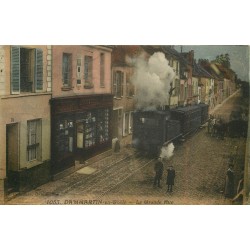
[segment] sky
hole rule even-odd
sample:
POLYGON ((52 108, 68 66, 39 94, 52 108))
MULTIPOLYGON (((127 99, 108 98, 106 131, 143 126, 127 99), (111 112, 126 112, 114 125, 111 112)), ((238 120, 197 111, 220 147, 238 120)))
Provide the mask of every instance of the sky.
MULTIPOLYGON (((182 49, 183 52, 187 52, 191 50, 194 50, 194 55, 197 60, 201 58, 211 60, 215 59, 217 55, 224 54, 228 53, 230 57, 231 69, 235 71, 240 79, 245 81, 249 81, 249 50, 248 46, 244 45, 184 45, 183 44, 182 49)), ((181 50, 181 46, 175 46, 175 49, 180 52, 181 50)))

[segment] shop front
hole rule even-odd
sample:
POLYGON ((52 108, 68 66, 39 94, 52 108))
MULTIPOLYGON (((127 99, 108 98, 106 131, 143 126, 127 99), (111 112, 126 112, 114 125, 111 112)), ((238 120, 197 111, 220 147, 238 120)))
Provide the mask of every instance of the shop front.
POLYGON ((56 174, 70 167, 74 166, 76 161, 82 162, 107 150, 111 149, 112 145, 112 130, 111 126, 113 102, 113 96, 109 94, 104 95, 96 95, 52 98, 51 102, 52 126, 51 136, 52 154, 51 156, 52 160, 52 174, 56 174))

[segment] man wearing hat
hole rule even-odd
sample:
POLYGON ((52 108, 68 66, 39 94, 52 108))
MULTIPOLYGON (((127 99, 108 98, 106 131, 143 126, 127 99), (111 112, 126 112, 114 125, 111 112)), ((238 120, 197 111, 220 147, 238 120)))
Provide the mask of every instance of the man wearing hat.
POLYGON ((163 166, 162 159, 160 156, 155 164, 154 171, 155 169, 154 185, 155 188, 156 186, 156 185, 161 188, 162 188, 160 184, 162 178, 163 172, 163 166))
POLYGON ((175 169, 174 171, 173 166, 170 166, 167 171, 167 183, 166 181, 167 187, 168 187, 167 192, 171 192, 173 191, 172 188, 173 184, 174 186, 175 173, 175 169))

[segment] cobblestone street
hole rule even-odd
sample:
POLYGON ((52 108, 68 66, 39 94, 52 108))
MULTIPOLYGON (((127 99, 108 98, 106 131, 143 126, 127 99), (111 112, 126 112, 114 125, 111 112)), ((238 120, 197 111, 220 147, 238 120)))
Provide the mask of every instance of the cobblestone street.
MULTIPOLYGON (((207 128, 203 127, 184 141, 175 146, 174 155, 168 162, 164 162, 164 171, 162 183, 163 188, 153 188, 154 168, 155 159, 151 159, 146 156, 138 155, 130 145, 122 146, 120 153, 113 153, 99 161, 89 165, 61 179, 46 184, 32 191, 9 200, 6 204, 193 204, 231 204, 230 200, 224 198, 224 193, 225 176, 228 165, 229 156, 235 156, 235 191, 244 165, 244 159, 246 142, 246 138, 233 138, 225 137, 224 140, 213 137, 207 132, 207 128), (176 171, 176 176, 174 189, 173 193, 166 193, 166 169, 169 165, 173 165, 176 171), (235 150, 236 145, 239 148, 235 150)), ((238 108, 242 100, 238 92, 226 102, 215 109, 213 113, 216 115, 221 115, 228 119, 231 111, 238 108)))

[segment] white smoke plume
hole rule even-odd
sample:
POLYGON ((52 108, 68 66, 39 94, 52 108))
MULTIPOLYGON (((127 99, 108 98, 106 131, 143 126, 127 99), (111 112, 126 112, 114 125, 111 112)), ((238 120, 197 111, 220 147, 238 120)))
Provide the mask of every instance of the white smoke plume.
POLYGON ((160 106, 168 105, 169 97, 170 83, 173 81, 175 74, 173 70, 169 65, 169 63, 165 56, 162 52, 156 52, 146 61, 142 56, 135 59, 134 61, 135 67, 135 71, 132 78, 132 82, 136 88, 136 93, 137 109, 146 110, 156 110, 160 106))
POLYGON ((161 152, 159 157, 161 157, 163 159, 168 159, 172 157, 173 155, 174 147, 173 143, 169 143, 167 146, 163 146, 161 149, 161 152))

